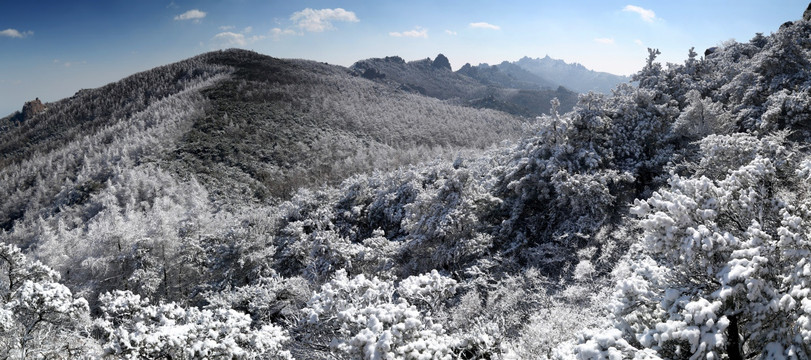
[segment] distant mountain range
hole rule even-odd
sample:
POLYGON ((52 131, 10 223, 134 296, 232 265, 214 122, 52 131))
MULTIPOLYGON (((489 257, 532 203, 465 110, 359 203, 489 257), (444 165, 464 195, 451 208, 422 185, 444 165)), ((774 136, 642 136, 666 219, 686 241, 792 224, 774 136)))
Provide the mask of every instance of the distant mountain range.
POLYGON ((511 88, 536 90, 547 89, 553 89, 563 85, 552 82, 517 65, 506 61, 498 65, 481 64, 477 66, 472 66, 468 63, 456 72, 476 79, 485 84, 511 88))
POLYGON ((505 61, 497 65, 480 64, 476 66, 466 64, 456 72, 478 80, 484 84, 510 88, 539 90, 544 89, 554 89, 562 86, 570 90, 580 93, 596 92, 607 94, 619 84, 631 81, 629 76, 622 76, 590 70, 577 63, 571 64, 547 56, 543 58, 534 58, 524 57, 514 62, 505 61))
POLYGON ((351 68, 357 75, 382 83, 391 85, 403 90, 454 102, 463 105, 481 108, 488 108, 522 116, 533 117, 549 113, 551 107, 550 102, 553 98, 558 98, 561 104, 559 112, 571 111, 577 101, 577 93, 560 86, 555 86, 528 72, 517 69, 484 68, 466 66, 456 72, 452 72, 448 59, 440 53, 433 61, 429 58, 408 62, 397 56, 369 59, 356 62, 351 68))
POLYGON ((497 66, 505 72, 512 71, 516 66, 539 77, 545 81, 554 84, 562 86, 577 92, 584 93, 591 91, 605 93, 607 94, 619 84, 630 81, 630 76, 621 76, 587 69, 582 65, 577 63, 569 64, 562 60, 552 59, 548 55, 543 58, 534 58, 524 57, 515 62, 511 63, 504 62, 497 66))
POLYGON ((557 97, 561 103, 560 112, 570 111, 577 102, 577 93, 597 92, 607 94, 618 85, 630 81, 630 77, 616 75, 590 70, 579 64, 569 64, 561 60, 552 59, 548 56, 534 59, 526 57, 514 62, 505 61, 497 65, 480 64, 476 66, 466 64, 456 71, 452 71, 449 60, 444 55, 440 54, 433 60, 429 58, 408 62, 397 56, 368 59, 356 62, 351 68, 358 75, 382 83, 393 85, 401 89, 445 100, 457 100, 460 104, 477 107, 486 107, 524 116, 536 116, 546 113, 550 110, 549 100, 557 97))

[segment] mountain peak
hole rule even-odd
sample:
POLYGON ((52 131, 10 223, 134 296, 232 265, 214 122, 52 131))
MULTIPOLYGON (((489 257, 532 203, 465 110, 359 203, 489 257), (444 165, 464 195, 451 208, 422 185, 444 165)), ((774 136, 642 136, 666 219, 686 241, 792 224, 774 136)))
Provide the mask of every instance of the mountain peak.
POLYGON ((443 69, 452 70, 451 67, 450 63, 447 57, 440 53, 437 56, 432 63, 432 67, 438 69, 443 69))
POLYGON ((400 57, 395 55, 396 56, 388 56, 383 59, 384 61, 391 62, 399 64, 404 64, 406 63, 404 59, 400 57))

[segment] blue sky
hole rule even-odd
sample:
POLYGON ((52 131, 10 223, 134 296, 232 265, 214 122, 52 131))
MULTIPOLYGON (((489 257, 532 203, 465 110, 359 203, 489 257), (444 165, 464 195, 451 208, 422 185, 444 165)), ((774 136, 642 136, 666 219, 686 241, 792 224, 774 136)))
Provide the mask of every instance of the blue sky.
POLYGON ((784 21, 800 19, 809 0, 731 1, 712 0, 652 1, 552 1, 538 0, 516 1, 457 0, 361 1, 196 0, 152 1, 18 1, 0 0, 0 117, 20 109, 25 101, 38 97, 47 102, 70 96, 79 89, 98 87, 131 74, 219 48, 239 47, 282 58, 303 58, 347 66, 360 59, 397 55, 411 61, 444 53, 456 70, 466 63, 496 63, 546 55, 570 62, 578 62, 591 69, 626 75, 638 71, 644 63, 647 47, 660 48, 662 62, 683 62, 691 45, 700 51, 729 39, 748 41, 756 32, 773 33, 784 21))

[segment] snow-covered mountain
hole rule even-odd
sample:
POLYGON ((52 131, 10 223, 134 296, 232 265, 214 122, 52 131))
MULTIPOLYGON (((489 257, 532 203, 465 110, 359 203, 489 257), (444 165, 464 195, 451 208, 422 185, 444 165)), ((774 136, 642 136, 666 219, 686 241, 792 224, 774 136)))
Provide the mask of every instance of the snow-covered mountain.
MULTIPOLYGON (((403 90, 381 81, 385 69, 367 72, 298 60, 280 60, 245 51, 214 52, 129 77, 100 89, 84 90, 29 117, 13 116, 0 120, 0 355, 12 358, 44 357, 205 358, 501 358, 540 359, 808 358, 811 339, 811 264, 811 152, 806 144, 811 138, 811 18, 787 22, 770 35, 755 34, 749 42, 730 42, 701 58, 693 50, 683 64, 662 67, 651 48, 646 66, 610 94, 584 94, 572 111, 563 113, 554 99, 549 113, 528 124, 502 112, 458 106, 403 90)), ((440 60, 435 71, 449 71, 440 60)))
POLYGON ((488 108, 526 117, 533 117, 549 113, 551 108, 550 101, 554 98, 559 98, 561 111, 570 111, 577 102, 577 94, 562 87, 546 88, 529 83, 521 79, 509 79, 509 75, 498 70, 489 72, 469 71, 471 67, 465 67, 455 72, 451 71, 449 60, 440 53, 433 61, 429 58, 408 62, 397 56, 368 59, 356 62, 351 68, 361 76, 408 91, 477 108, 488 108))
POLYGON ((550 58, 548 55, 542 58, 534 58, 524 57, 512 63, 503 63, 496 66, 502 69, 509 69, 513 64, 533 74, 542 79, 544 84, 548 83, 560 85, 577 92, 584 93, 591 91, 607 94, 619 84, 629 82, 630 77, 611 74, 587 69, 583 65, 576 63, 569 64, 562 60, 550 58))

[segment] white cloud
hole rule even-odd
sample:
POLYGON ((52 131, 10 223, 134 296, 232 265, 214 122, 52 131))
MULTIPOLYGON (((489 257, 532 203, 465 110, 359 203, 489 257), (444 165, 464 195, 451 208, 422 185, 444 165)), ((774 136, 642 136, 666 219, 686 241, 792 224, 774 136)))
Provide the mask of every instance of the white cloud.
POLYGON ((269 31, 274 40, 279 40, 280 37, 288 35, 295 35, 296 33, 295 31, 290 29, 273 28, 269 31))
POLYGON ((401 37, 424 38, 428 38, 427 30, 420 27, 417 27, 413 30, 401 32, 389 32, 389 35, 395 37, 401 37))
POLYGON ((83 60, 84 61, 73 62, 67 61, 63 62, 62 60, 58 59, 54 59, 53 62, 55 64, 62 64, 64 67, 69 68, 75 65, 80 65, 87 64, 87 62, 83 60))
POLYGON ((66 67, 70 67, 74 65, 80 65, 88 63, 85 61, 81 61, 79 62, 65 62, 63 65, 66 67))
POLYGON ((611 45, 615 43, 614 39, 612 38, 595 38, 594 41, 598 43, 611 45))
POLYGON ((649 9, 645 9, 641 7, 633 5, 626 5, 622 11, 638 13, 641 16, 642 20, 648 22, 652 22, 655 20, 656 16, 654 11, 649 9))
POLYGON ((454 36, 458 34, 457 33, 456 31, 446 30, 445 31, 446 34, 454 36))
POLYGON ((212 43, 217 47, 238 47, 247 45, 247 41, 244 34, 237 33, 231 32, 223 32, 215 35, 212 39, 212 43))
MULTIPOLYGON (((219 26, 218 29, 222 32, 235 32, 232 30, 236 30, 237 27, 232 25, 226 25, 224 26, 219 26)), ((252 26, 248 26, 243 29, 243 30, 239 32, 243 34, 248 34, 252 33, 253 29, 253 27, 252 26)))
POLYGON ((267 36, 260 35, 256 35, 248 37, 244 33, 222 32, 213 36, 210 42, 212 47, 215 48, 244 47, 252 43, 265 39, 267 36))
POLYGON ((174 17, 174 20, 192 20, 196 23, 198 22, 206 16, 206 12, 201 11, 197 9, 193 9, 181 14, 180 14, 174 17))
POLYGON ((341 8, 331 9, 317 9, 306 8, 306 9, 296 12, 291 15, 290 20, 294 21, 298 27, 304 30, 312 32, 320 32, 333 29, 332 21, 357 22, 359 21, 354 12, 345 10, 341 8))
POLYGON ((24 38, 28 36, 33 35, 33 31, 27 31, 21 32, 15 29, 10 28, 0 31, 0 36, 2 36, 14 38, 24 38))
POLYGON ((634 42, 636 44, 639 46, 640 46, 644 47, 644 43, 639 39, 635 39, 634 42))
POLYGON ((471 23, 468 25, 472 28, 489 29, 496 30, 500 30, 500 26, 495 25, 487 23, 488 22, 477 22, 475 23, 471 23))

